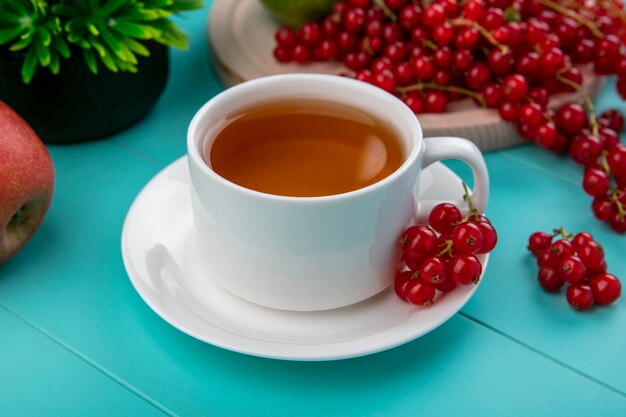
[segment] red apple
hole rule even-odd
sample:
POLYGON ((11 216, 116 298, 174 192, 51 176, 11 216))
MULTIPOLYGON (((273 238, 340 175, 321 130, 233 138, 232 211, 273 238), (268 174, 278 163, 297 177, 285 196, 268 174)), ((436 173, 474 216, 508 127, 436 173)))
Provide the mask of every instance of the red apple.
POLYGON ((4 103, 0 101, 0 265, 4 263, 21 249, 39 227, 49 207, 52 197, 54 185, 54 168, 46 148, 37 135, 23 119, 4 103))

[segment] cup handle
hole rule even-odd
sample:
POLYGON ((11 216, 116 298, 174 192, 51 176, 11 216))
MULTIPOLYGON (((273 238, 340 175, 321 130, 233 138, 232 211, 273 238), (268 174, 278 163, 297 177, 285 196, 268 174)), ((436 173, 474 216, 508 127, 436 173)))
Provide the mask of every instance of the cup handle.
MULTIPOLYGON (((454 137, 433 137, 424 139, 425 147, 422 163, 422 169, 423 169, 436 162, 447 159, 455 159, 460 160, 469 165, 472 171, 474 179, 474 188, 471 195, 473 204, 479 213, 484 213, 487 207, 489 196, 489 177, 485 161, 481 152, 475 144, 466 139, 454 137)), ((464 203, 460 197, 456 204, 463 208, 464 203)), ((421 207, 421 211, 425 209, 429 211, 433 207, 421 207)))

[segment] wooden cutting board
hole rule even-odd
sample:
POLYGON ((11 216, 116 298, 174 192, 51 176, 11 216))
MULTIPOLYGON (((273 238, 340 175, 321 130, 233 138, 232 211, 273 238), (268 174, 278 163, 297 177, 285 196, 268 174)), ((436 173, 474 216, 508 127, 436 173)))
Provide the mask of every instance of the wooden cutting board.
MULTIPOLYGON (((279 25, 264 8, 259 0, 215 0, 207 24, 207 34, 213 62, 217 73, 223 85, 227 87, 249 80, 269 75, 289 73, 313 73, 338 74, 345 71, 341 64, 334 62, 313 63, 304 65, 295 63, 281 64, 273 58, 274 34, 279 25)), ((478 108, 469 100, 462 100, 451 104, 447 113, 441 114, 420 114, 418 117, 426 137, 443 136, 456 136, 470 139, 483 151, 495 150, 517 145, 525 142, 518 134, 513 124, 502 121, 495 110, 478 108)), ((594 98, 601 87, 603 79, 585 71, 585 86, 594 98)), ((553 97, 550 106, 557 106, 567 101, 580 99, 576 94, 564 94, 553 97)))

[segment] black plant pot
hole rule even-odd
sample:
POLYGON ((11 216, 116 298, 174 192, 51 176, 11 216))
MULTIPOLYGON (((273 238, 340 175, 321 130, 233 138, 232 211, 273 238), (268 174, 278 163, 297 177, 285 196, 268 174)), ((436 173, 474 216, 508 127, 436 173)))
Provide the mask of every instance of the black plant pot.
POLYGON ((6 46, 0 47, 0 99, 10 106, 30 124, 44 142, 51 144, 66 144, 87 141, 107 137, 132 125, 149 113, 156 103, 166 84, 169 68, 168 47, 150 41, 146 46, 150 52, 149 58, 139 57, 138 73, 121 72, 115 73, 108 70, 100 62, 97 76, 90 72, 80 51, 73 48, 70 59, 62 60, 60 72, 55 76, 46 68, 39 68, 30 84, 26 85, 22 82, 21 73, 24 55, 10 52, 6 46))

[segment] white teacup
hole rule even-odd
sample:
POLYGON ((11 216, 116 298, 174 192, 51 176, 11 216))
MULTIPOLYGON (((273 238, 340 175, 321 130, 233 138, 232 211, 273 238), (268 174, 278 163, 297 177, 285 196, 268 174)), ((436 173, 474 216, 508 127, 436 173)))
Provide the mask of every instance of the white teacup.
POLYGON ((416 219, 418 187, 421 170, 438 160, 459 159, 469 164, 475 177, 473 200, 477 209, 483 213, 488 201, 489 181, 484 159, 474 144, 461 138, 424 138, 417 118, 401 101, 380 89, 362 82, 338 76, 303 74, 273 76, 250 81, 231 88, 214 97, 197 112, 188 129, 188 157, 193 189, 193 213, 200 244, 211 279, 228 291, 248 301, 272 308, 302 311, 324 310, 346 306, 371 297, 384 290, 392 283, 399 261, 398 239, 402 231, 416 219), (245 107, 274 101, 299 99, 328 101, 358 109, 392 126, 404 149, 405 161, 393 174, 370 186, 347 193, 321 197, 291 197, 266 194, 241 187, 217 175, 203 156, 203 147, 210 147, 218 132, 224 127, 226 117, 245 107))

